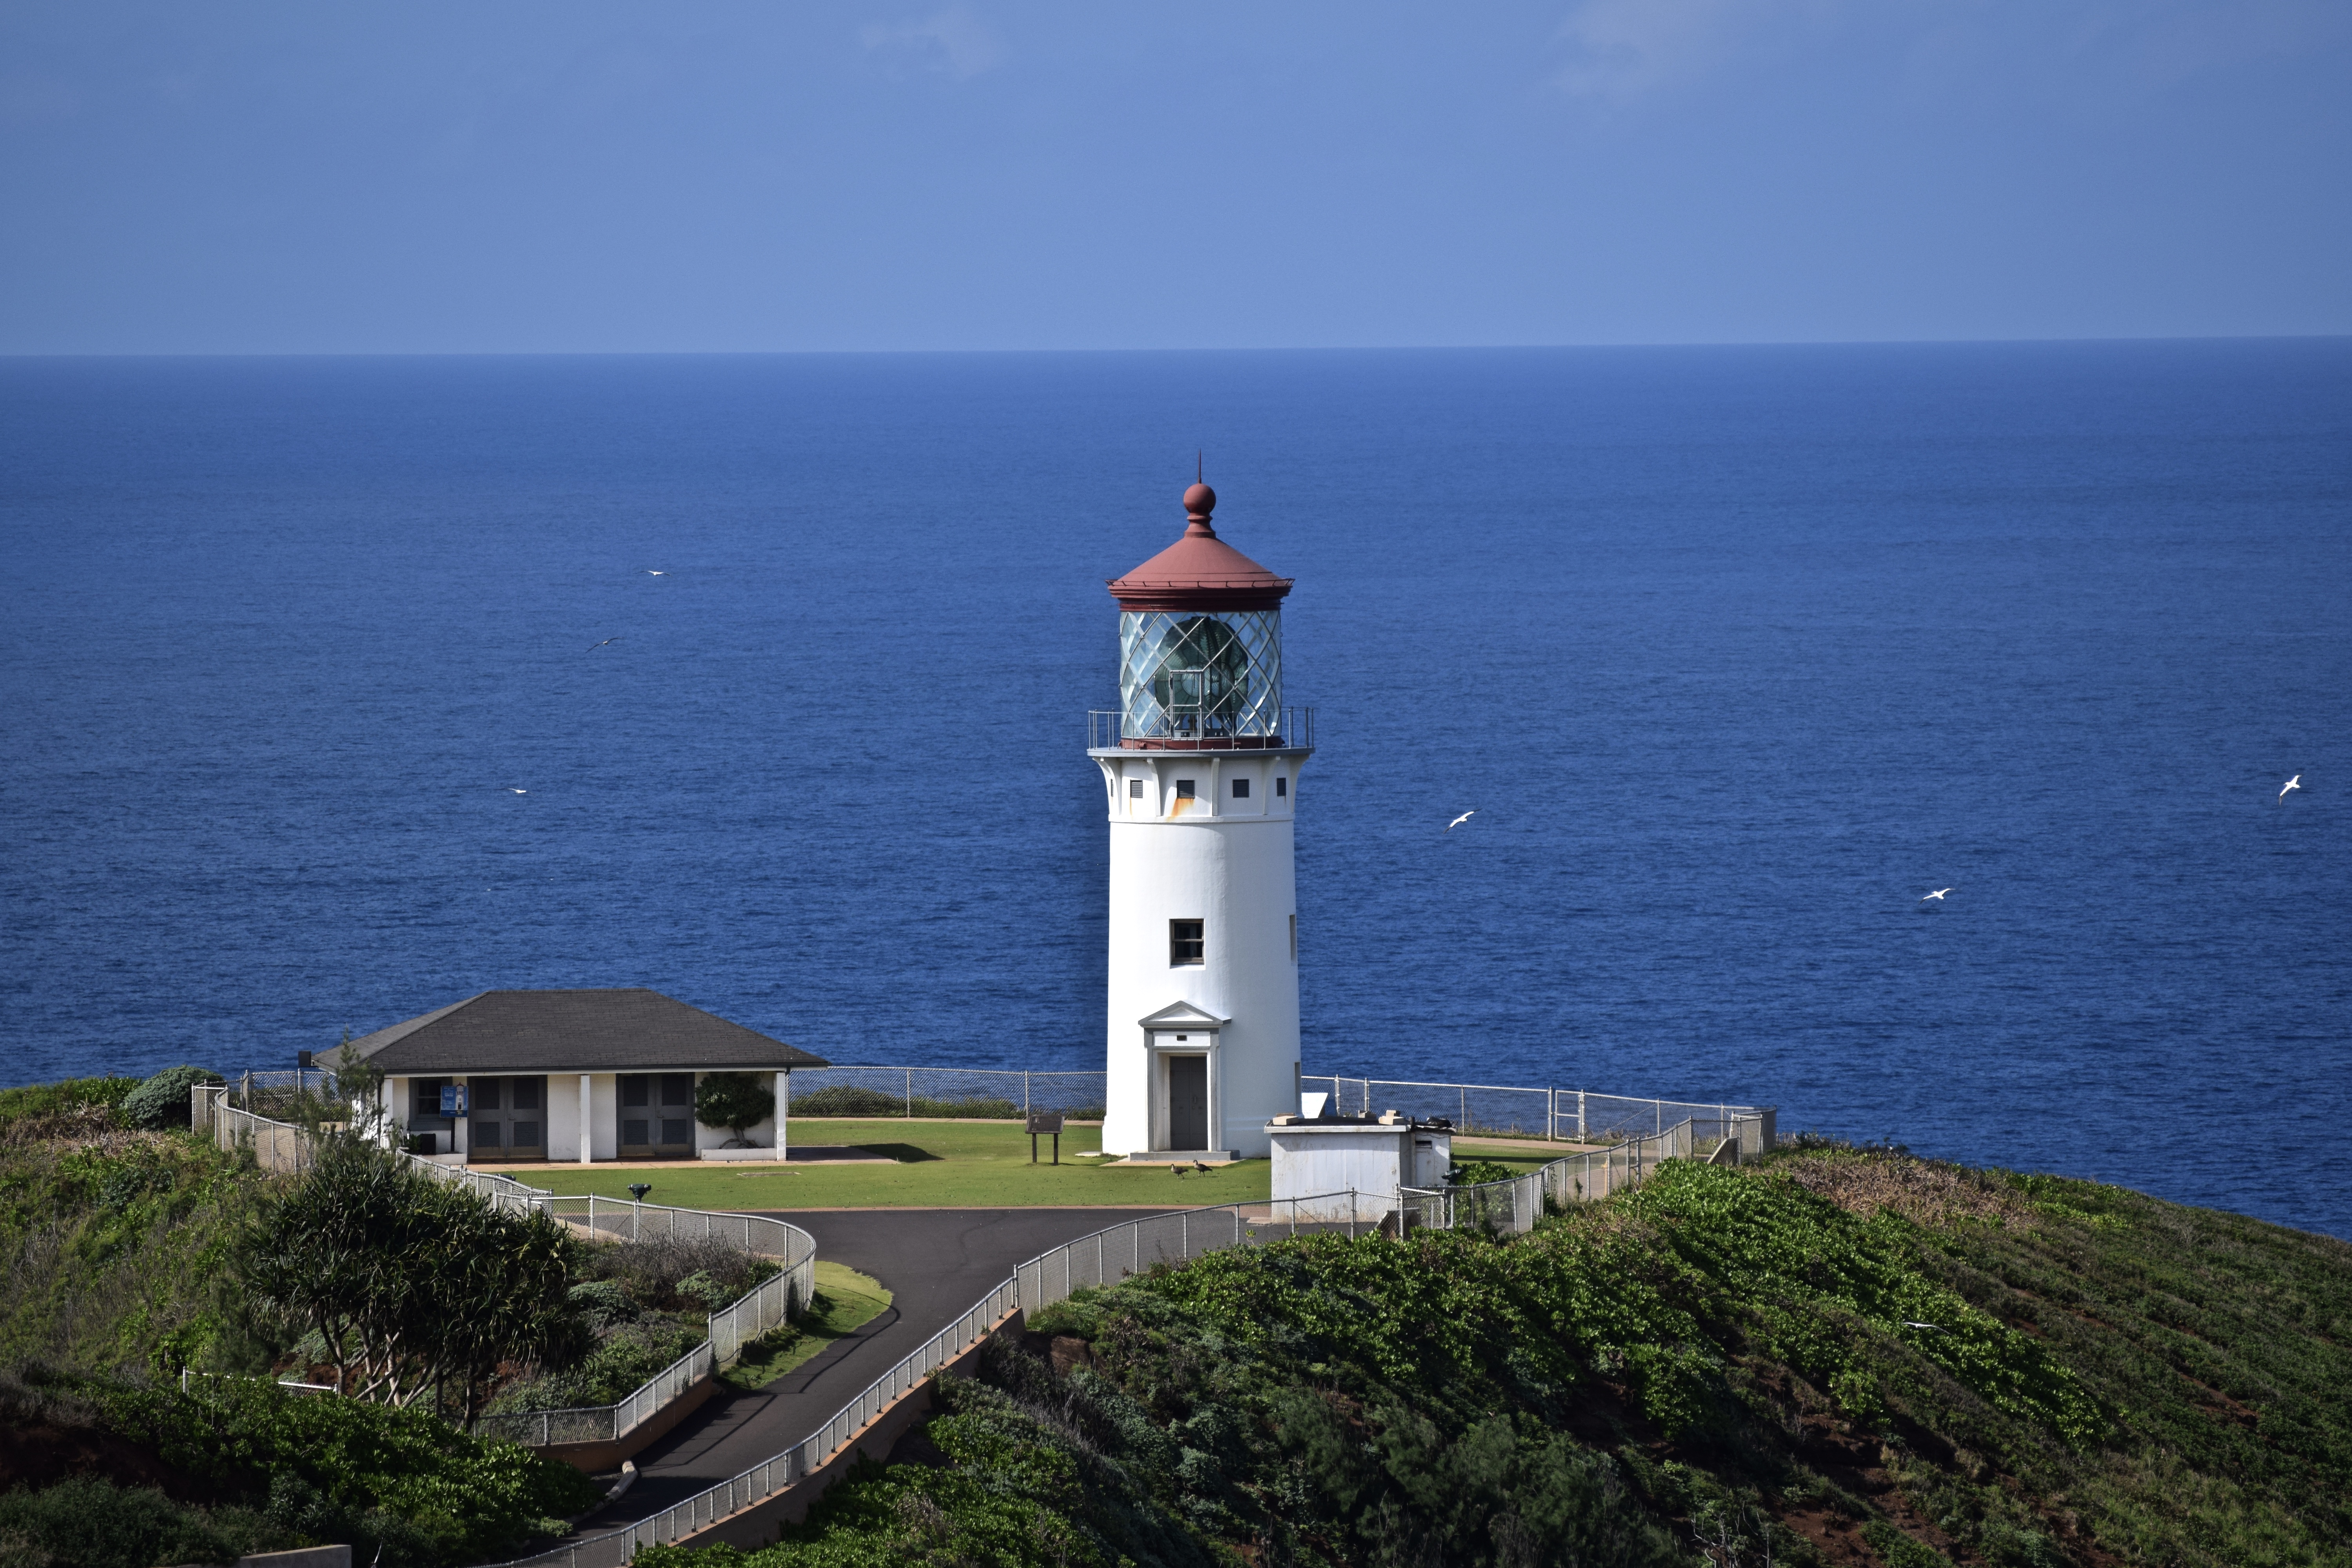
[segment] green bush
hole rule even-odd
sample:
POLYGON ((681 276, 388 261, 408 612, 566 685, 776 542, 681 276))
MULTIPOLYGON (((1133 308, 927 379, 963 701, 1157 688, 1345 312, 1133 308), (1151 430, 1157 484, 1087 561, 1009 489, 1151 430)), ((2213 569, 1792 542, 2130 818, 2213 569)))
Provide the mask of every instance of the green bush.
POLYGON ((1463 1161, 1450 1170, 1446 1178, 1448 1184, 1468 1186, 1512 1180, 1524 1173, 1498 1162, 1481 1159, 1463 1161))
POLYGON ((0 1497, 0 1564, 7 1568, 152 1568, 155 1563, 228 1563, 246 1554, 289 1549, 303 1543, 299 1535, 256 1510, 233 1507, 204 1509, 178 1503, 158 1489, 122 1487, 102 1477, 74 1477, 37 1492, 22 1489, 0 1497))
POLYGON ((219 1495, 257 1501, 268 1517, 314 1539, 352 1543, 360 1559, 382 1551, 383 1568, 425 1568, 491 1559, 594 1504, 602 1489, 570 1467, 515 1445, 475 1438, 426 1412, 331 1396, 294 1397, 263 1381, 233 1380, 204 1385, 196 1395, 167 1389, 96 1391, 110 1428, 155 1450, 165 1463, 218 1489, 219 1495))
POLYGON ((191 1090, 197 1084, 216 1084, 223 1081, 220 1076, 200 1068, 185 1065, 163 1069, 139 1084, 121 1102, 123 1120, 134 1126, 155 1129, 170 1126, 187 1127, 191 1121, 191 1090))

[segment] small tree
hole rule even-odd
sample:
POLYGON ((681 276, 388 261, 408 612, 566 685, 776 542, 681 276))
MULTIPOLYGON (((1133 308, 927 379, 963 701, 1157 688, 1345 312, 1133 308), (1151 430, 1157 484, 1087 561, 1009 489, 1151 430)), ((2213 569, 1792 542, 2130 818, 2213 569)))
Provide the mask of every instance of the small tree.
POLYGON ((705 1126, 730 1129, 739 1141, 746 1139, 746 1129, 773 1114, 774 1100, 772 1089, 751 1074, 738 1072, 717 1072, 707 1075, 696 1089, 695 1106, 698 1120, 705 1126))

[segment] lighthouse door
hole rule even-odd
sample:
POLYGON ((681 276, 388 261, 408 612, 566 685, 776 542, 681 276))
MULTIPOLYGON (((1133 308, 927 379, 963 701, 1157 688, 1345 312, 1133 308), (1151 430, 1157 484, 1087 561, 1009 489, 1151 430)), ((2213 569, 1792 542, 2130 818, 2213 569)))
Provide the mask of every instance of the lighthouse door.
POLYGON ((1170 1148, 1181 1151, 1199 1151, 1208 1149, 1208 1093, 1206 1056, 1171 1055, 1167 1058, 1170 1148))

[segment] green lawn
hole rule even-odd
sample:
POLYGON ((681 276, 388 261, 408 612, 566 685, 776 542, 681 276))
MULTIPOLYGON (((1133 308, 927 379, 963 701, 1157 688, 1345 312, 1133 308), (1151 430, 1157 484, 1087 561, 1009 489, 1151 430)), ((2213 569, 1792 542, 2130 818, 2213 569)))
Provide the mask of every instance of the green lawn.
POLYGON ((887 1310, 894 1297, 876 1279, 840 1264, 820 1259, 815 1266, 815 1293, 812 1308, 794 1321, 749 1344, 736 1364, 719 1374, 721 1381, 742 1390, 756 1390, 808 1361, 834 1342, 846 1336, 887 1310))
POLYGON ((874 1207, 982 1207, 1118 1205, 1191 1206, 1265 1199, 1270 1191, 1270 1166, 1260 1159, 1176 1178, 1164 1166, 1108 1167, 1099 1156, 1099 1128, 1072 1126, 1062 1134, 1062 1165, 1052 1166, 1050 1139, 1039 1139, 1039 1163, 1030 1165, 1029 1140, 1017 1122, 808 1120, 793 1123, 793 1144, 847 1144, 889 1155, 894 1163, 774 1166, 708 1163, 690 1168, 648 1168, 624 1163, 556 1164, 513 1171, 520 1180, 553 1192, 626 1198, 631 1182, 650 1182, 649 1203, 721 1211, 874 1207))

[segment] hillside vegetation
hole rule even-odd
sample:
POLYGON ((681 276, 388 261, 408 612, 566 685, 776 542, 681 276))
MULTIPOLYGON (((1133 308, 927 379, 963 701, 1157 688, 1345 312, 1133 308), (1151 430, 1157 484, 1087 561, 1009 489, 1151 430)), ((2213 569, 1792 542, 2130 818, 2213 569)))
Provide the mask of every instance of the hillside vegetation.
MULTIPOLYGON (((1523 1238, 1421 1233, 1402 1241, 1325 1237, 1215 1254, 1040 1312, 1024 1343, 992 1350, 979 1382, 946 1384, 926 1432, 838 1486, 755 1567, 921 1563, 1260 1564, 1941 1563, 2223 1565, 2352 1563, 2352 1247, 2094 1184, 1964 1170, 1885 1152, 1810 1149, 1743 1171, 1670 1162, 1644 1188, 1549 1221, 1523 1238)), ((730 1568, 745 1553, 664 1548, 640 1554, 643 1568, 730 1568)))
MULTIPOLYGON (((601 1490, 572 1469, 513 1445, 479 1441, 425 1411, 338 1397, 293 1398, 267 1383, 203 1376, 183 1393, 179 1373, 267 1374, 315 1326, 266 1291, 273 1237, 287 1280, 311 1281, 289 1225, 302 1218, 317 1183, 270 1176, 182 1130, 192 1068, 147 1081, 95 1079, 0 1093, 0 1568, 155 1568, 156 1563, 225 1563, 247 1552, 344 1541, 379 1568, 443 1568, 497 1556, 593 1503, 601 1490)), ((416 1245, 449 1257, 457 1237, 425 1222, 487 1223, 463 1195, 439 1188, 422 1207, 398 1191, 384 1195, 417 1221, 416 1245)), ((551 1289, 563 1309, 565 1272, 556 1268, 551 1289)))

